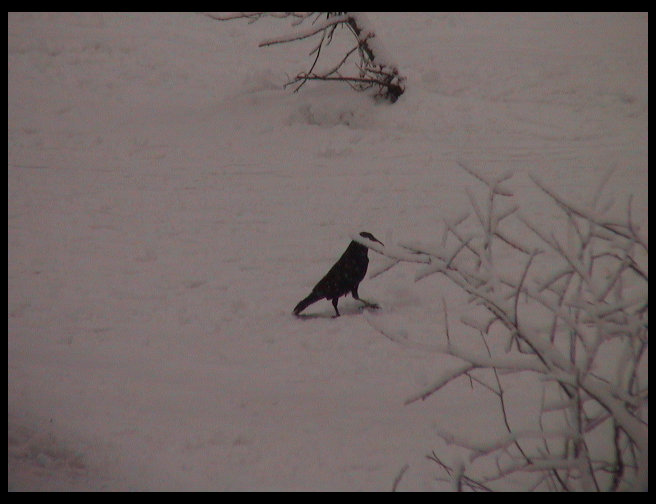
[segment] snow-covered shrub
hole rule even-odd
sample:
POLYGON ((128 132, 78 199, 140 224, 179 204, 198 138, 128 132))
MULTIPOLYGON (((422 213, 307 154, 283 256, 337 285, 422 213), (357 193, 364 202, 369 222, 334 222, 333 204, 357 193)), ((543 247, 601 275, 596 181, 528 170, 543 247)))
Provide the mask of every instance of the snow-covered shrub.
POLYGON ((356 90, 377 89, 377 95, 387 98, 393 103, 405 92, 405 77, 400 74, 397 65, 377 37, 369 19, 364 13, 330 12, 281 13, 269 12, 241 12, 239 13, 217 14, 205 13, 210 18, 223 21, 238 19, 247 19, 254 22, 262 17, 287 18, 292 19, 292 31, 281 36, 261 41, 259 47, 287 43, 312 38, 318 41, 308 53, 313 58, 310 70, 298 74, 284 86, 297 84, 296 92, 309 80, 344 81, 356 90), (323 68, 316 68, 322 52, 332 41, 337 29, 344 27, 352 34, 355 45, 346 50, 339 60, 323 68))
MULTIPOLYGON (((610 174, 603 179, 589 206, 566 200, 536 177, 531 177, 541 192, 547 195, 563 217, 549 230, 533 223, 514 202, 508 181, 512 173, 490 179, 461 164, 464 169, 488 187, 484 202, 469 192, 472 213, 447 223, 441 244, 403 243, 395 247, 374 248, 391 260, 379 273, 401 262, 418 262, 417 281, 438 274, 469 295, 470 304, 459 331, 449 330, 446 305, 437 307, 445 313, 444 345, 429 346, 415 342, 416 347, 457 357, 461 364, 446 371, 432 384, 406 401, 424 400, 463 376, 497 396, 503 421, 504 434, 482 443, 446 432, 438 433, 445 442, 464 448, 469 455, 463 461, 447 461, 435 451, 428 457, 438 465, 440 473, 458 489, 484 490, 505 489, 520 482, 523 489, 554 490, 612 490, 648 489, 648 243, 635 224, 630 197, 621 219, 606 217, 613 201, 601 199, 610 174), (507 395, 518 389, 508 386, 521 374, 535 377, 532 395, 540 405, 530 422, 510 417, 507 395), (484 341, 483 352, 474 351, 470 338, 484 341)), ((368 322, 387 337, 406 346, 414 343, 385 325, 383 316, 369 315, 368 322)))

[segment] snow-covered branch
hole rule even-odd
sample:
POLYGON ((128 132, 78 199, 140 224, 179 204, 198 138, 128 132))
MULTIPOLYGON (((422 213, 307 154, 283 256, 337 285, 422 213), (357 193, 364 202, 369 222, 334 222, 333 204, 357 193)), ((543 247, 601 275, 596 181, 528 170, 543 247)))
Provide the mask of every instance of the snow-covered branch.
POLYGON ((367 316, 372 327, 398 344, 456 357, 462 363, 444 371, 433 383, 406 400, 406 404, 426 399, 463 377, 494 393, 499 399, 507 435, 478 444, 440 432, 442 438, 472 451, 469 460, 456 471, 440 461, 438 465, 454 479, 454 486, 489 489, 494 482, 522 473, 539 475, 530 488, 565 490, 619 490, 648 488, 648 429, 647 418, 648 382, 648 244, 633 219, 630 199, 625 219, 607 217, 608 205, 600 210, 601 192, 611 177, 607 174, 589 206, 568 201, 533 175, 536 186, 563 212, 564 234, 549 232, 533 222, 510 199, 514 195, 509 183, 511 172, 493 178, 460 163, 461 168, 485 185, 486 193, 483 198, 468 190, 472 210, 468 217, 444 223, 446 235, 441 245, 405 242, 396 246, 363 243, 389 259, 384 272, 401 262, 418 263, 417 281, 439 274, 469 296, 473 313, 463 317, 460 338, 465 340, 468 328, 483 339, 488 354, 478 354, 446 328, 447 340, 445 344, 423 345, 386 327, 381 316, 367 316), (518 372, 534 374, 541 389, 534 395, 543 399, 536 422, 538 430, 520 431, 511 427, 504 402, 505 389, 499 373, 518 372), (496 473, 478 478, 471 473, 471 466, 482 457, 495 461, 496 473), (507 271, 500 267, 500 258, 514 265, 507 271), (485 380, 485 373, 492 373, 496 386, 485 380), (527 438, 539 438, 543 443, 527 442, 527 438), (491 348, 504 348, 506 353, 492 352, 491 348), (488 314, 481 318, 480 307, 488 314), (548 431, 545 424, 557 426, 548 431), (613 434, 600 436, 601 430, 613 434))
POLYGON ((400 74, 399 69, 377 36, 369 19, 364 13, 345 13, 341 12, 309 13, 244 12, 220 14, 204 13, 211 19, 222 21, 245 19, 252 23, 264 17, 285 18, 292 18, 292 31, 260 42, 260 47, 289 43, 315 37, 319 39, 308 54, 315 56, 308 71, 298 73, 287 85, 297 84, 296 92, 309 80, 340 81, 345 82, 355 89, 360 90, 376 88, 378 96, 382 96, 394 103, 405 91, 405 77, 400 74), (315 70, 323 49, 331 43, 336 30, 344 26, 351 34, 354 40, 354 44, 337 63, 323 70, 315 70), (358 55, 357 61, 352 55, 358 55), (356 70, 356 76, 350 73, 356 70), (309 24, 303 25, 307 20, 309 24))

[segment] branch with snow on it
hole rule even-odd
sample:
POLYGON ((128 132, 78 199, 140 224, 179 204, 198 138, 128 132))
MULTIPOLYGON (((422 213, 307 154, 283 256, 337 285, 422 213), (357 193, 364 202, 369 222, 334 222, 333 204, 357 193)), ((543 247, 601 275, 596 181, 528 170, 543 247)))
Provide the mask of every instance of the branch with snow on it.
POLYGON ((369 19, 364 13, 337 13, 325 12, 292 13, 246 12, 242 13, 219 14, 205 13, 212 20, 227 21, 238 19, 247 19, 251 24, 263 17, 292 18, 292 31, 288 33, 261 41, 258 47, 266 47, 274 45, 284 44, 315 37, 319 39, 309 52, 314 58, 309 70, 298 74, 284 86, 296 84, 295 93, 309 80, 338 81, 345 82, 355 89, 362 91, 373 87, 377 88, 377 96, 382 96, 394 103, 404 93, 406 80, 377 36, 369 19), (355 39, 355 45, 347 51, 338 63, 321 72, 315 70, 323 49, 329 46, 338 27, 346 27, 355 39), (353 63, 358 75, 346 73, 348 61, 353 63), (357 61, 353 62, 354 54, 358 55, 357 61), (309 20, 310 25, 300 26, 309 20))

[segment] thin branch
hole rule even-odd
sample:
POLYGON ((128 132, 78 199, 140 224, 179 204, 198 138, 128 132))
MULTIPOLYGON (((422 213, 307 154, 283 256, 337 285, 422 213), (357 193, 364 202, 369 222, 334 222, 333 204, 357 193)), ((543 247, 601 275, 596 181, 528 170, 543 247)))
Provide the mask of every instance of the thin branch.
POLYGON ((393 483, 392 490, 392 492, 396 492, 399 484, 405 473, 409 468, 409 464, 405 464, 401 469, 397 475, 393 483))
POLYGON ((321 22, 316 24, 305 30, 299 30, 294 33, 261 41, 258 45, 259 47, 263 47, 300 40, 311 37, 331 27, 348 21, 349 17, 348 15, 342 15, 328 18, 321 22))
POLYGON ((544 192, 554 200, 560 207, 577 215, 603 228, 624 238, 630 239, 633 235, 624 231, 625 225, 621 223, 608 220, 604 221, 599 217, 580 208, 571 202, 567 202, 559 196, 553 190, 548 187, 533 174, 529 174, 534 183, 544 192))
MULTIPOLYGON (((504 391, 501 385, 501 382, 496 368, 492 367, 493 374, 494 374, 498 389, 498 395, 504 424, 508 433, 512 434, 513 431, 510 426, 506 409, 504 397, 504 391)), ((514 444, 526 461, 530 463, 531 459, 527 455, 522 448, 518 440, 515 440, 514 444)), ((488 353, 489 357, 492 358, 492 354, 482 331, 480 333, 481 337, 488 353)))
POLYGON ((451 344, 450 337, 448 321, 448 317, 446 301, 444 297, 442 297, 442 301, 444 317, 445 331, 445 333, 448 346, 449 345, 451 344))
POLYGON ((424 400, 441 389, 443 387, 450 383, 457 378, 467 374, 478 366, 469 363, 466 363, 446 373, 432 385, 421 392, 412 396, 404 401, 404 405, 408 405, 419 400, 424 400))

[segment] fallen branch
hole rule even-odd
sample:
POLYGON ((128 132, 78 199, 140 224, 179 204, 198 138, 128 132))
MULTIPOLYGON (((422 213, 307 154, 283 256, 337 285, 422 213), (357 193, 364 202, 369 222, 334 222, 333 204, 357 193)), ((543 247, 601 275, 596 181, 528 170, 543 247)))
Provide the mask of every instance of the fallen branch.
POLYGON ((378 89, 376 95, 384 97, 393 103, 404 93, 406 78, 399 73, 398 67, 392 60, 378 39, 367 16, 362 13, 291 13, 245 12, 241 13, 217 14, 205 13, 211 20, 228 21, 239 19, 246 19, 251 23, 258 21, 263 17, 292 18, 293 31, 279 36, 261 41, 258 47, 263 47, 294 42, 319 36, 320 40, 312 49, 309 54, 315 56, 309 70, 298 74, 284 86, 296 84, 295 93, 309 80, 345 82, 355 89, 361 91, 374 87, 378 89), (343 26, 347 28, 355 40, 355 45, 349 49, 337 64, 325 70, 319 71, 315 70, 323 49, 331 43, 336 29, 343 26), (358 75, 351 75, 347 64, 355 53, 359 56, 354 65, 358 75), (312 20, 309 26, 300 27, 306 20, 312 20))

